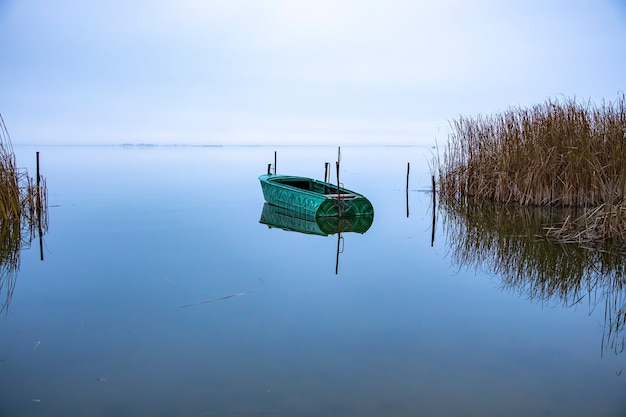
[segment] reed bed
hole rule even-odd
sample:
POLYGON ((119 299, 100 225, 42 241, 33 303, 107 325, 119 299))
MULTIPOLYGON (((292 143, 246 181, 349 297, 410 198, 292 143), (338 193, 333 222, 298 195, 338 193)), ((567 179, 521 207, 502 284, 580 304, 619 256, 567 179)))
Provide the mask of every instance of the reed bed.
POLYGON ((550 239, 560 243, 573 243, 592 248, 606 250, 608 249, 620 252, 626 257, 626 205, 614 205, 606 203, 592 209, 585 209, 583 214, 575 218, 569 217, 564 220, 559 226, 550 226, 545 228, 546 232, 546 236, 550 239))
POLYGON ((461 117, 451 122, 451 132, 443 157, 436 160, 439 193, 446 198, 490 200, 514 205, 598 208, 584 212, 583 217, 566 225, 558 232, 554 229, 551 234, 560 240, 576 241, 581 233, 585 239, 626 243, 626 216, 624 212, 626 191, 626 100, 622 92, 615 102, 603 102, 599 105, 568 99, 549 99, 545 102, 528 108, 511 108, 499 114, 473 117, 461 117), (587 233, 578 228, 587 226, 592 227, 587 233))
POLYGON ((47 192, 45 182, 42 178, 34 179, 30 177, 26 171, 17 168, 9 134, 3 119, 0 114, 0 297, 5 298, 0 305, 0 313, 8 308, 15 284, 15 280, 20 260, 20 250, 25 246, 29 245, 37 233, 41 236, 48 228, 47 205, 47 192))

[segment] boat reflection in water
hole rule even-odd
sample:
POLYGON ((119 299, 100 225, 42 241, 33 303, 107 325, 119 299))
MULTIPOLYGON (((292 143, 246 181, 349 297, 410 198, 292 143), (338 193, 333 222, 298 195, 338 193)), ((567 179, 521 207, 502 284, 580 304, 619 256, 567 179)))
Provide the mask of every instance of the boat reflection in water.
POLYGON ((362 215, 348 218, 344 217, 317 217, 309 216, 300 211, 292 210, 286 208, 278 207, 268 203, 264 203, 260 220, 260 223, 267 225, 270 228, 279 228, 286 231, 291 231, 306 234, 317 235, 322 236, 337 235, 337 252, 335 273, 338 274, 338 267, 339 255, 343 250, 343 238, 342 233, 349 232, 363 234, 372 226, 374 214, 362 215))
POLYGON ((497 204, 492 202, 444 201, 440 200, 439 213, 442 217, 444 234, 450 246, 452 259, 455 264, 498 276, 501 282, 501 288, 526 296, 532 301, 570 308, 584 302, 590 302, 590 311, 604 303, 605 322, 602 349, 621 353, 626 347, 626 255, 623 248, 597 248, 575 244, 561 244, 550 241, 546 238, 546 228, 559 224, 569 215, 576 216, 571 210, 552 208, 534 208, 497 204))

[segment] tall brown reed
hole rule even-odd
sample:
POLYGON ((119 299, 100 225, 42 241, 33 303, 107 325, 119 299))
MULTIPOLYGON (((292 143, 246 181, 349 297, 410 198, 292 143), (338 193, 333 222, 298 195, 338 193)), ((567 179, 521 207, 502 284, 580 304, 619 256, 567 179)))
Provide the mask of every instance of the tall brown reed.
POLYGON ((604 221, 610 220, 615 223, 587 234, 598 239, 613 239, 617 230, 623 231, 616 239, 626 243, 626 215, 620 210, 617 215, 609 215, 615 207, 624 207, 626 192, 626 100, 622 92, 615 102, 602 102, 599 106, 588 102, 581 103, 573 99, 549 99, 545 102, 528 108, 510 108, 502 113, 487 116, 461 117, 451 122, 452 129, 443 157, 436 160, 440 195, 459 199, 475 198, 525 206, 595 207, 604 205, 601 214, 604 221))
POLYGON ((47 192, 44 180, 40 179, 39 184, 29 176, 26 171, 17 168, 9 134, 3 119, 0 114, 0 296, 4 296, 4 300, 0 305, 0 312, 7 309, 14 289, 16 273, 19 267, 20 251, 23 246, 30 244, 36 233, 44 233, 48 228, 47 207, 47 192))

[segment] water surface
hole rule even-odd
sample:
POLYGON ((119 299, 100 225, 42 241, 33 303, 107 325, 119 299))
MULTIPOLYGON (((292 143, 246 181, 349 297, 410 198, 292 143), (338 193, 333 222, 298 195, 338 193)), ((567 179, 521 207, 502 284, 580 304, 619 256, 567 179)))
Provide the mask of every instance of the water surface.
POLYGON ((44 238, 44 261, 40 260, 37 240, 21 253, 21 264, 8 310, 0 319, 0 416, 416 416, 561 416, 623 416, 626 412, 625 356, 606 345, 605 307, 588 298, 568 306, 556 301, 539 301, 518 287, 505 286, 499 273, 458 261, 453 233, 445 234, 440 217, 432 246, 432 212, 428 162, 432 148, 342 147, 341 180, 345 186, 368 196, 376 209, 373 223, 365 234, 344 233, 337 267, 337 235, 319 236, 286 231, 260 223, 264 202, 257 178, 278 153, 277 172, 323 178, 325 162, 335 163, 338 149, 330 147, 44 147, 17 147, 18 163, 33 173, 34 153, 38 149, 48 188, 49 229, 44 238), (411 163, 409 193, 405 192, 407 163, 411 163))

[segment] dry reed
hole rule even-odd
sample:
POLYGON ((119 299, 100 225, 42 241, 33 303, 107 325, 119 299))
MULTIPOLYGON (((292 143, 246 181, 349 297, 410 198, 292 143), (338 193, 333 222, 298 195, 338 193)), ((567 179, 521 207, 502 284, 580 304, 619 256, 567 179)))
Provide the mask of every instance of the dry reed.
POLYGON ((597 209, 587 211, 578 219, 551 231, 549 235, 561 241, 591 240, 624 244, 626 240, 626 100, 622 92, 616 101, 595 105, 590 102, 580 103, 574 99, 552 100, 527 108, 511 108, 499 114, 489 116, 461 117, 451 122, 452 129, 444 155, 436 160, 440 195, 444 198, 489 200, 524 206, 588 207, 597 209), (581 227, 591 227, 584 232, 581 227))
POLYGON ((0 296, 4 296, 4 300, 0 305, 0 312, 7 309, 15 286, 15 279, 19 265, 21 248, 31 243, 36 233, 43 234, 47 229, 48 224, 47 211, 47 195, 45 180, 34 181, 25 171, 17 168, 9 134, 3 119, 0 114, 0 296))
POLYGON ((559 226, 554 226, 546 227, 546 236, 551 239, 560 243, 575 243, 589 247, 598 248, 610 248, 621 252, 626 256, 626 204, 615 205, 604 203, 592 209, 585 209, 583 214, 575 218, 569 217, 564 220, 559 226))

